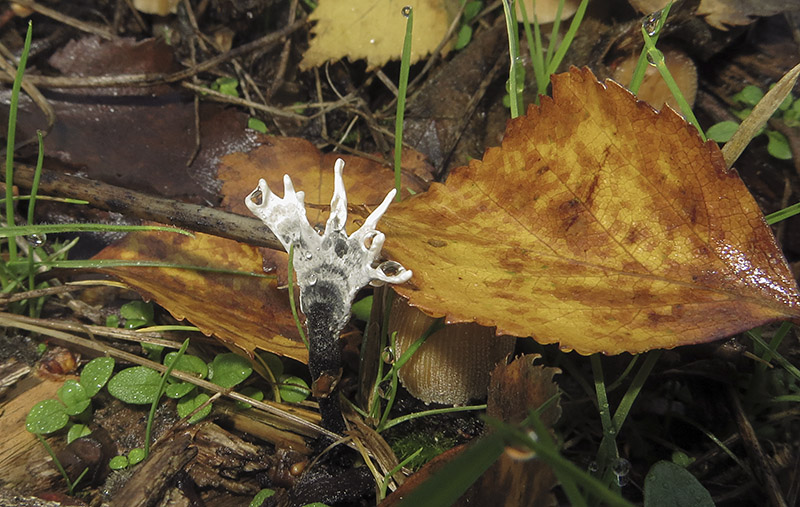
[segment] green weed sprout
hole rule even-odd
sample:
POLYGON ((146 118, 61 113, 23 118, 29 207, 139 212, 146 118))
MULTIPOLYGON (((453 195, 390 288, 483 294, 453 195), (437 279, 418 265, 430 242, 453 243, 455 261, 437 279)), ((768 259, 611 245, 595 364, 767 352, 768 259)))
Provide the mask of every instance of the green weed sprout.
MULTIPOLYGON (((84 366, 78 381, 68 379, 58 391, 58 400, 54 399, 43 400, 32 407, 26 418, 26 429, 37 437, 53 460, 57 468, 67 484, 69 495, 73 494, 78 483, 88 470, 88 467, 72 482, 68 475, 44 436, 61 430, 69 424, 71 417, 81 417, 91 413, 91 398, 99 392, 109 379, 113 371, 115 360, 109 357, 100 357, 92 360, 84 366)), ((90 434, 84 424, 75 423, 70 427, 67 437, 68 444, 74 439, 90 434)))

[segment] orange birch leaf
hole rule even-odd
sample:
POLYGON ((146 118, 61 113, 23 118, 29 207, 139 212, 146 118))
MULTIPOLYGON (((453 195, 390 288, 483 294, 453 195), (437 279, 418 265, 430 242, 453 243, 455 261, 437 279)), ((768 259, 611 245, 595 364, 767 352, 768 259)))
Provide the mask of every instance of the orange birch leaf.
POLYGON ((714 340, 778 319, 800 319, 800 296, 794 279, 758 206, 734 170, 728 172, 717 144, 702 142, 693 128, 669 108, 659 114, 614 82, 599 83, 589 69, 574 69, 553 77, 553 98, 542 97, 542 106, 531 106, 527 116, 510 121, 501 147, 489 149, 483 158, 453 171, 445 185, 433 184, 428 192, 389 208, 380 225, 387 237, 384 252, 415 273, 410 283, 394 287, 414 305, 455 322, 472 321, 497 328, 497 333, 533 337, 542 344, 556 343, 584 354, 638 352, 714 340))

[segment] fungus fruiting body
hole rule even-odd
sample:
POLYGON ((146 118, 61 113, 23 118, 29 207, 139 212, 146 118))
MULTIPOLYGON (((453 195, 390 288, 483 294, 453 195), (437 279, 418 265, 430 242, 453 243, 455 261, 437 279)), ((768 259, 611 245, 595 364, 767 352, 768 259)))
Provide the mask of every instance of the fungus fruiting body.
POLYGON ((309 366, 314 384, 314 391, 318 398, 324 426, 339 433, 345 429, 337 398, 336 384, 340 375, 341 360, 338 342, 339 333, 350 318, 350 309, 355 293, 369 283, 402 283, 411 279, 412 273, 393 261, 374 266, 379 259, 385 236, 374 228, 394 197, 395 190, 390 191, 384 200, 368 217, 360 228, 348 237, 345 231, 347 216, 347 199, 343 179, 344 160, 338 158, 334 166, 334 190, 331 202, 331 212, 322 236, 307 221, 303 191, 295 192, 290 176, 284 175, 284 198, 278 198, 261 178, 257 187, 245 200, 247 207, 269 227, 287 251, 294 250, 293 264, 300 292, 300 306, 305 315, 309 336, 309 366))

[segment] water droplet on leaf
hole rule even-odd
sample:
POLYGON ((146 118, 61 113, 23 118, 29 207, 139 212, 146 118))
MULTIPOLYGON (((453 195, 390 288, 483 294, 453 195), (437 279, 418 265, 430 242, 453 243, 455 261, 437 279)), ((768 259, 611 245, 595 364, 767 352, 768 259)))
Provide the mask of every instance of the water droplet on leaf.
POLYGON ((410 16, 412 8, 410 7, 412 6, 404 6, 401 11, 402 15, 407 18, 410 16))
POLYGON ((393 351, 391 347, 385 347, 381 354, 382 361, 388 364, 393 364, 395 360, 394 352, 393 351))
POLYGON ((642 26, 649 36, 654 36, 657 32, 657 28, 658 24, 661 19, 664 10, 660 10, 651 14, 646 18, 642 21, 642 26))
POLYGON ((35 233, 27 236, 28 242, 34 247, 40 247, 45 244, 47 238, 45 234, 39 234, 35 233))

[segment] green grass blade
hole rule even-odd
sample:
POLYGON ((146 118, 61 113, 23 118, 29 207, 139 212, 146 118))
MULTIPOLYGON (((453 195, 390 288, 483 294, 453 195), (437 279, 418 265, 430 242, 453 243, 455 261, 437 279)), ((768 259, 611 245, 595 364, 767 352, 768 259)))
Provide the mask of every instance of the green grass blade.
POLYGON ((410 65, 413 25, 413 9, 409 7, 404 7, 403 14, 406 18, 406 28, 401 58, 401 63, 398 89, 397 106, 395 120, 394 174, 395 176, 395 186, 396 192, 395 201, 400 203, 401 197, 401 169, 403 130, 404 116, 410 65))
POLYGON ((570 26, 553 58, 549 63, 547 71, 548 76, 556 72, 572 42, 581 24, 588 5, 588 0, 582 0, 571 22, 570 26))
POLYGON ((182 269, 220 274, 255 277, 260 278, 274 279, 276 275, 269 275, 238 270, 234 270, 212 267, 173 263, 161 261, 141 260, 98 259, 90 260, 44 260, 36 263, 37 266, 42 266, 48 268, 75 269, 99 269, 119 267, 136 267, 149 268, 182 269))
POLYGON ((515 15, 515 11, 512 7, 516 4, 514 0, 509 5, 509 0, 502 0, 505 16, 509 48, 509 57, 510 61, 509 74, 507 85, 510 101, 510 108, 511 118, 519 117, 522 106, 522 99, 521 94, 517 88, 518 76, 519 44, 517 36, 517 23, 515 15))
POLYGON ((684 97, 677 84, 666 66, 663 53, 654 46, 652 39, 644 28, 642 28, 642 34, 644 39, 648 57, 655 63, 656 67, 665 83, 675 99, 682 113, 688 122, 696 128, 704 143, 707 139, 703 131, 690 106, 684 97))
POLYGON ((29 197, 30 201, 28 207, 27 221, 28 225, 33 225, 34 219, 34 212, 43 165, 44 152, 42 131, 37 130, 38 150, 37 161, 35 169, 29 197))
POLYGON ((538 95, 546 93, 546 90, 549 83, 549 77, 545 71, 545 60, 543 56, 543 46, 537 17, 534 12, 534 24, 535 36, 531 31, 531 24, 528 18, 524 2, 520 2, 519 5, 523 20, 523 27, 527 42, 537 87, 537 97, 536 101, 538 104, 538 95))
MULTIPOLYGON (((14 226, 13 185, 13 162, 15 147, 15 139, 18 107, 19 95, 32 39, 32 23, 29 21, 25 40, 12 89, 9 111, 7 136, 6 159, 5 175, 6 189, 5 195, 6 201, 6 221, 9 226, 14 226)), ((14 236, 10 236, 8 241, 9 249, 9 259, 13 261, 17 259, 17 248, 14 236)))
POLYGON ((410 493, 405 499, 400 502, 400 507, 427 507, 450 506, 494 463, 504 450, 504 440, 501 434, 494 433, 480 439, 471 445, 454 459, 445 465, 430 478, 410 493))
POLYGON ((800 214, 800 202, 770 214, 765 217, 767 224, 772 225, 781 221, 789 218, 795 215, 800 214))
MULTIPOLYGON (((638 60, 629 85, 629 89, 632 93, 637 94, 645 76, 646 70, 649 65, 647 58, 647 49, 643 48, 638 60)), ((658 18, 653 28, 648 33, 652 40, 654 46, 657 42, 661 31, 669 14, 673 2, 669 2, 658 14, 658 18)))
POLYGON ((562 18, 563 8, 565 4, 565 0, 559 0, 556 13, 551 32, 551 36, 548 45, 547 51, 544 60, 546 63, 546 67, 549 68, 556 47, 556 43, 562 18))
POLYGON ((50 234, 70 232, 91 232, 95 231, 108 232, 160 231, 165 232, 172 232, 188 236, 193 236, 192 232, 174 227, 164 226, 111 225, 107 224, 81 223, 73 223, 71 224, 43 224, 19 226, 11 226, 0 229, 0 237, 5 237, 24 236, 34 234, 50 234))
POLYGON ((167 380, 169 377, 174 367, 179 361, 189 346, 190 339, 188 337, 184 342, 174 358, 163 373, 160 381, 158 393, 151 406, 147 421, 145 434, 144 451, 145 459, 149 456, 151 435, 156 410, 165 390, 167 380))
POLYGON ((297 312, 294 296, 294 275, 293 262, 294 246, 292 242, 290 246, 288 264, 288 285, 289 301, 292 314, 296 327, 301 338, 307 349, 310 349, 310 345, 304 331, 297 312))

